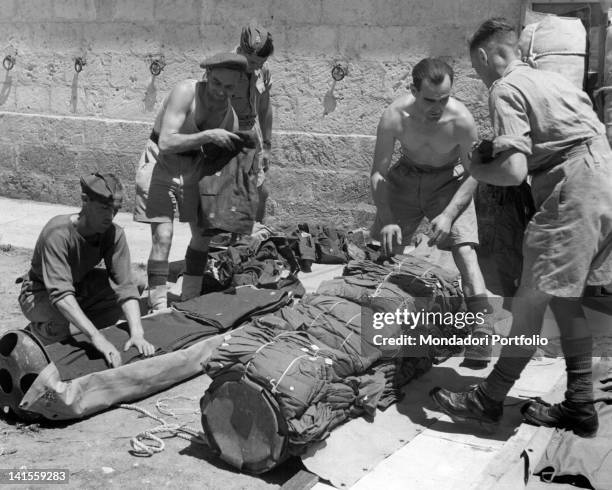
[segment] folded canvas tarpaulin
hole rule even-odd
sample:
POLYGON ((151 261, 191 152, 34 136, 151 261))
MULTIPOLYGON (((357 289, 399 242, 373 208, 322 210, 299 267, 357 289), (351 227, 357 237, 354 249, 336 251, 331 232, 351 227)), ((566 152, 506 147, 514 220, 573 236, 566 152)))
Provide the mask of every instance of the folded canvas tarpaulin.
POLYGON ((534 472, 544 481, 556 483, 567 483, 580 487, 598 490, 608 490, 612 488, 612 366, 609 361, 601 360, 593 365, 593 380, 595 405, 599 418, 599 428, 595 437, 591 438, 584 438, 577 436, 570 431, 556 429, 551 440, 534 472))
MULTIPOLYGON (((92 365, 99 369, 69 380, 63 380, 55 362, 51 362, 39 373, 19 404, 19 408, 31 415, 50 420, 68 420, 79 419, 99 412, 119 403, 135 400, 163 390, 202 372, 202 362, 222 340, 222 335, 211 335, 188 347, 171 352, 137 360, 116 368, 109 369, 94 359, 92 365)), ((166 329, 171 331, 171 324, 165 324, 166 329)), ((143 326, 147 336, 146 318, 143 326)), ((124 331, 124 343, 128 336, 124 331)), ((159 313, 160 318, 165 313, 159 313)))
POLYGON ((145 337, 156 346, 155 356, 143 359, 135 348, 123 353, 123 346, 130 336, 125 324, 109 327, 103 330, 105 337, 121 352, 123 365, 109 370, 104 360, 81 333, 65 341, 46 346, 45 351, 50 363, 38 375, 19 403, 20 410, 52 420, 64 420, 80 418, 100 411, 118 403, 137 399, 162 390, 201 372, 203 368, 202 364, 208 357, 210 353, 222 340, 221 332, 237 326, 249 319, 251 315, 273 311, 290 301, 290 293, 246 287, 237 289, 231 293, 213 293, 196 301, 181 303, 186 312, 168 310, 142 319, 145 337))
MULTIPOLYGON (((170 311, 144 318, 142 322, 146 339, 156 347, 155 356, 161 355, 188 347, 201 340, 219 334, 220 330, 214 326, 197 322, 176 311, 170 311)), ((61 380, 68 381, 95 372, 106 370, 108 366, 105 360, 84 334, 79 333, 64 341, 54 343, 45 347, 47 354, 56 366, 61 380)), ((122 364, 128 364, 143 359, 136 348, 132 347, 127 352, 123 351, 123 347, 129 338, 129 331, 125 322, 115 326, 108 327, 102 330, 106 339, 117 348, 121 356, 122 364)))
POLYGON ((223 331, 246 321, 254 316, 272 312, 290 303, 294 296, 292 291, 263 289, 248 285, 233 288, 226 291, 209 293, 186 301, 174 304, 174 308, 182 313, 187 317, 201 323, 211 325, 219 330, 223 331))

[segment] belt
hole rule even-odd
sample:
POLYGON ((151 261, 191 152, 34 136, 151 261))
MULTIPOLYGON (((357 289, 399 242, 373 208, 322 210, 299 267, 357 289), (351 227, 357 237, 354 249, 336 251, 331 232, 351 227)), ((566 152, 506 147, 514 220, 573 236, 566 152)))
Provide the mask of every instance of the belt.
POLYGON ((554 167, 567 160, 581 157, 589 154, 593 156, 597 153, 603 155, 610 152, 610 147, 606 135, 598 135, 578 141, 569 148, 558 153, 551 158, 550 162, 530 172, 533 175, 537 175, 554 167))
POLYGON ((451 171, 461 162, 458 160, 446 165, 440 167, 425 165, 419 165, 414 163, 413 161, 402 155, 398 160, 397 163, 398 166, 405 169, 422 173, 441 173, 451 171))
POLYGON ((565 160, 578 157, 587 154, 593 154, 593 152, 601 152, 603 153, 611 151, 609 145, 606 135, 597 135, 593 137, 582 141, 563 152, 561 158, 565 160))

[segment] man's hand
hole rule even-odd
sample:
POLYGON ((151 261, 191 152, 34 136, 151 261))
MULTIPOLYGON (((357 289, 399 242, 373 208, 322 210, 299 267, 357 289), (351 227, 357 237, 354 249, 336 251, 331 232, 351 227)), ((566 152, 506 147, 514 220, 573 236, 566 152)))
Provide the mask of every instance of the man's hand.
POLYGON ((262 168, 264 172, 268 172, 270 165, 270 153, 271 153, 269 149, 264 149, 262 153, 262 168))
POLYGON ((132 335, 126 343, 124 347, 124 351, 128 351, 132 347, 136 347, 141 355, 148 356, 153 355, 155 351, 155 347, 150 343, 141 335, 132 335))
POLYGON ((233 141, 242 142, 241 138, 237 135, 231 132, 220 128, 212 129, 205 131, 205 133, 208 139, 206 142, 211 143, 229 150, 234 150, 234 146, 233 141))
POLYGON ((437 216, 431 221, 432 231, 432 235, 428 243, 429 246, 438 245, 444 242, 448 237, 452 226, 453 220, 444 213, 437 216))
POLYGON ((111 344, 102 334, 98 333, 93 336, 91 340, 93 345, 104 357, 108 365, 112 368, 121 366, 122 362, 121 357, 118 351, 113 344, 111 344))
POLYGON ((383 227, 381 231, 381 242, 383 251, 387 255, 392 255, 393 251, 394 243, 394 239, 397 243, 397 245, 401 245, 402 241, 402 235, 401 230, 399 226, 395 224, 390 224, 383 227))

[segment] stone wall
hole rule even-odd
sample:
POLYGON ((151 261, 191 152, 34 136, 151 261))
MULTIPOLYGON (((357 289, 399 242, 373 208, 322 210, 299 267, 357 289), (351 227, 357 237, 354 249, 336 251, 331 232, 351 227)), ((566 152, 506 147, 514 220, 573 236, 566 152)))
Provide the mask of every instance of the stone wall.
POLYGON ((77 203, 75 187, 79 174, 91 169, 115 170, 126 182, 132 182, 138 157, 160 102, 178 80, 202 75, 197 63, 206 55, 236 46, 241 25, 255 19, 273 31, 276 51, 270 62, 273 78, 274 133, 273 140, 274 165, 270 173, 269 214, 280 218, 330 220, 346 225, 366 224, 373 216, 368 181, 377 122, 385 106, 405 91, 411 68, 422 56, 445 56, 457 70, 455 95, 466 103, 486 131, 486 92, 469 66, 465 40, 479 22, 492 15, 503 15, 518 22, 521 0, 247 0, 0 0, 0 58, 16 52, 16 66, 0 75, 0 195, 64 203, 77 203), (333 86, 330 68, 339 61, 349 68, 347 77, 333 86), (166 66, 157 78, 149 72, 150 60, 163 56, 166 66), (74 59, 80 55, 87 61, 81 73, 75 73, 74 59), (323 102, 335 101, 335 110, 325 115, 323 102))

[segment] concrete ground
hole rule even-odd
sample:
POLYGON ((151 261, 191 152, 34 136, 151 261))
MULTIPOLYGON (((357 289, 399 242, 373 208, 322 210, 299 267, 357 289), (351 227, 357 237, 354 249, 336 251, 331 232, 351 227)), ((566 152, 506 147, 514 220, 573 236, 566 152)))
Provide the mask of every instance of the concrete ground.
MULTIPOLYGON (((166 449, 150 458, 138 458, 130 455, 130 438, 140 432, 155 427, 159 423, 134 411, 117 408, 78 422, 57 426, 31 426, 0 420, 0 468, 68 468, 71 473, 71 488, 216 488, 279 488, 300 469, 300 461, 292 460, 266 475, 257 477, 241 474, 215 458, 205 446, 176 437, 165 439, 166 449)), ((358 489, 399 488, 474 488, 491 469, 498 457, 508 457, 507 446, 524 439, 531 429, 525 429, 513 411, 505 439, 484 438, 457 429, 441 414, 432 414, 440 419, 373 468, 353 487, 358 489)), ((42 227, 52 216, 79 211, 73 207, 0 198, 0 244, 31 250, 42 227)), ((203 375, 136 403, 157 416, 160 402, 171 408, 162 417, 169 423, 186 424, 200 431, 199 400, 210 380, 203 375)), ((563 384, 564 366, 560 360, 543 363, 535 359, 515 389, 515 395, 544 395, 556 384, 563 384)), ((133 262, 146 263, 150 245, 149 226, 133 222, 129 213, 120 213, 115 220, 125 229, 133 262)), ((451 368, 459 375, 483 376, 482 372, 463 373, 455 357, 437 367, 409 388, 425 395, 440 372, 451 368)), ((307 289, 312 292, 321 281, 339 275, 341 267, 315 266, 313 272, 301 277, 307 289)), ((177 224, 171 260, 181 260, 189 239, 188 226, 177 224)), ((20 267, 26 267, 28 251, 18 256, 20 267)), ((507 488, 517 488, 522 483, 518 475, 507 488)), ((319 488, 329 488, 323 483, 318 483, 319 488)))

